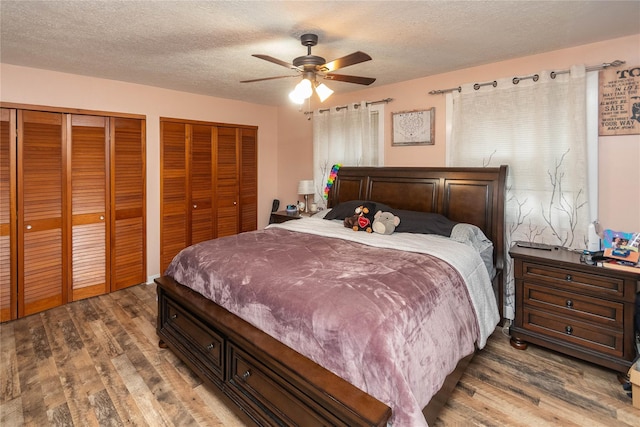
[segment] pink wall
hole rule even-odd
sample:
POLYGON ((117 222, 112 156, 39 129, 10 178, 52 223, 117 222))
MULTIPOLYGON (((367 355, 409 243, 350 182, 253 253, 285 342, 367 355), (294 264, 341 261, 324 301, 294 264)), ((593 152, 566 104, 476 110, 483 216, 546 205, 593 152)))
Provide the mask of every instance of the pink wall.
POLYGON ((278 112, 275 107, 204 96, 147 86, 9 65, 0 63, 0 100, 4 102, 83 109, 146 115, 147 132, 147 274, 151 278, 160 274, 160 180, 159 117, 170 117, 226 123, 252 125, 258 126, 258 189, 259 193, 258 208, 259 228, 267 225, 272 199, 276 197, 277 168, 272 166, 277 163, 278 112))
MULTIPOLYGON (((390 85, 369 88, 341 95, 338 85, 334 83, 336 92, 321 108, 326 108, 364 100, 373 101, 391 97, 395 100, 385 106, 385 166, 445 166, 445 95, 428 95, 431 90, 451 88, 465 83, 490 81, 497 78, 528 75, 542 70, 564 70, 575 64, 596 65, 618 59, 626 61, 625 66, 640 66, 640 34, 632 36, 500 62, 390 85), (435 145, 419 147, 391 147, 391 112, 418 110, 435 107, 436 115, 436 126, 435 145)), ((640 231, 640 167, 640 135, 604 137, 599 138, 599 218, 604 227, 628 231, 640 231), (624 179, 620 179, 620 168, 624 169, 624 179)), ((278 194, 284 200, 289 201, 297 199, 295 184, 298 180, 312 176, 312 124, 305 115, 286 105, 279 109, 279 129, 280 133, 278 154, 279 178, 278 194)), ((317 103, 310 108, 320 108, 317 103)))

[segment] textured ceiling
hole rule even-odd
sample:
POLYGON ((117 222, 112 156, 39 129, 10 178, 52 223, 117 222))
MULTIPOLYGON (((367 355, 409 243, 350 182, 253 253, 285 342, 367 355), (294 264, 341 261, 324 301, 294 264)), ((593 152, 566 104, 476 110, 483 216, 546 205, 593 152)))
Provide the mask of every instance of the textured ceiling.
MULTIPOLYGON (((136 83, 263 104, 278 105, 288 102, 287 94, 298 80, 288 78, 252 83, 238 83, 242 80, 296 74, 293 70, 250 56, 254 54, 268 55, 287 62, 306 54, 306 48, 300 44, 299 35, 310 32, 319 34, 319 43, 311 52, 329 61, 360 50, 369 54, 374 60, 341 69, 336 73, 378 78, 373 85, 379 86, 469 67, 640 33, 640 1, 270 1, 22 1, 0 0, 0 61, 5 63, 136 83)), ((336 81, 326 83, 337 92, 360 91, 364 86, 336 81)), ((619 58, 601 58, 606 62, 619 58)))

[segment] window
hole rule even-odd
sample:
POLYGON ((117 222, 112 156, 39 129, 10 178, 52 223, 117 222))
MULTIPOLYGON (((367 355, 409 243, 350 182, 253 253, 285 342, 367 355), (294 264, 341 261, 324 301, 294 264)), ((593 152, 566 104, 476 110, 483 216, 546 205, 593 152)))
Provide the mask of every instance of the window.
MULTIPOLYGON (((505 244, 507 248, 517 240, 532 241, 580 249, 585 248, 588 224, 598 215, 589 205, 597 206, 597 179, 587 179, 595 173, 589 171, 589 165, 597 164, 590 155, 588 141, 597 148, 597 76, 595 80, 595 98, 593 78, 587 77, 584 66, 573 66, 570 73, 556 74, 555 79, 548 73, 539 72, 537 80, 527 79, 514 84, 511 78, 497 80, 496 88, 484 86, 476 90, 472 85, 463 85, 461 91, 449 95, 447 116, 448 126, 447 158, 449 166, 497 166, 503 164, 509 165, 505 213, 505 244), (595 110, 595 138, 592 119, 595 110)), ((506 262, 506 317, 513 318, 513 276, 510 263, 506 262)))
POLYGON ((382 166, 384 162, 384 104, 368 105, 363 100, 361 103, 314 112, 313 122, 314 148, 314 180, 316 191, 315 200, 326 207, 326 201, 324 197, 324 191, 333 165, 338 164, 349 166, 382 166))

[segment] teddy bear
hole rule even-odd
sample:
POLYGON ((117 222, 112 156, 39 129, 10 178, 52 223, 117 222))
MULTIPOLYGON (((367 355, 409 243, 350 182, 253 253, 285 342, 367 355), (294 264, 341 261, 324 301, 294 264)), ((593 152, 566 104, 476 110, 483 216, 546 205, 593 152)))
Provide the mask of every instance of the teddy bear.
POLYGON ((375 204, 371 203, 364 203, 355 209, 355 214, 350 217, 346 217, 343 222, 345 227, 351 228, 355 231, 365 231, 369 233, 373 232, 372 226, 374 215, 375 204))
POLYGON ((376 212, 372 226, 372 228, 375 233, 384 234, 388 235, 393 233, 398 225, 400 224, 400 218, 392 213, 388 212, 380 211, 376 212))
POLYGON ((344 227, 353 229, 357 232, 357 221, 359 217, 359 215, 357 214, 353 214, 355 215, 345 217, 343 221, 343 223, 344 227))

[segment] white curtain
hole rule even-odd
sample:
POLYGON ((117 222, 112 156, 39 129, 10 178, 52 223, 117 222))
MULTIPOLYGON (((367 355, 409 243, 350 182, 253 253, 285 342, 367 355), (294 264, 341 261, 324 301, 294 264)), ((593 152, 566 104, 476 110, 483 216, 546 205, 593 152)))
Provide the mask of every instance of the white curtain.
POLYGON ((376 166, 380 164, 380 158, 378 148, 377 127, 372 123, 371 110, 364 100, 358 104, 352 104, 345 107, 332 108, 328 111, 315 111, 313 116, 314 182, 316 190, 315 199, 320 206, 326 207, 326 201, 323 196, 325 187, 333 165, 338 164, 345 166, 376 166))
MULTIPOLYGON (((584 249, 586 245, 586 233, 589 222, 586 121, 586 79, 584 66, 573 66, 569 73, 559 74, 553 78, 549 72, 540 72, 537 79, 522 79, 515 85, 511 78, 498 80, 496 85, 483 86, 476 90, 472 84, 462 86, 462 90, 453 92, 451 139, 448 156, 450 166, 472 166, 493 167, 503 164, 510 166, 507 181, 505 234, 507 247, 517 240, 539 242, 572 248, 584 249)), ((506 293, 506 316, 513 319, 514 289, 510 258, 505 273, 506 293)))

